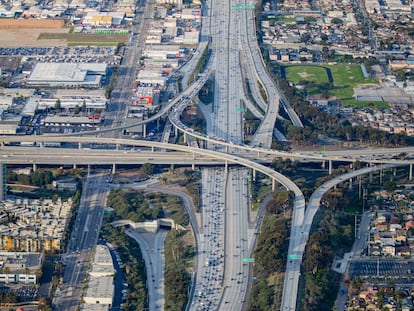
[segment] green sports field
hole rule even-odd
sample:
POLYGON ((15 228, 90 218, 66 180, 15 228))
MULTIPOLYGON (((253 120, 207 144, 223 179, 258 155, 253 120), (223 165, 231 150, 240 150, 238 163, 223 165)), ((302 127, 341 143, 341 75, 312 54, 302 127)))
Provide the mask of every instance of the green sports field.
POLYGON ((286 77, 288 81, 295 84, 299 84, 303 81, 314 82, 318 84, 324 83, 328 83, 328 77, 325 68, 318 66, 299 66, 293 65, 295 66, 290 66, 286 67, 286 77))
POLYGON ((301 84, 302 81, 313 82, 313 85, 308 90, 308 94, 316 94, 321 93, 321 89, 317 86, 329 82, 328 76, 326 68, 330 69, 332 75, 334 88, 329 90, 329 94, 336 96, 340 99, 343 106, 366 107, 364 106, 372 105, 376 107, 388 107, 388 104, 384 102, 370 102, 358 101, 353 98, 353 88, 358 85, 363 84, 376 84, 379 82, 374 79, 364 79, 360 65, 354 64, 337 64, 333 65, 325 65, 321 66, 307 65, 293 65, 285 67, 286 75, 286 79, 290 82, 297 84, 301 84))

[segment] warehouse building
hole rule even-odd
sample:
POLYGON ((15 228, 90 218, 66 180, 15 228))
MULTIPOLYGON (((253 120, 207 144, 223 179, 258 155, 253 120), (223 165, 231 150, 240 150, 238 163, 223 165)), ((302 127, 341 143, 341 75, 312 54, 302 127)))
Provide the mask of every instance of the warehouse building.
POLYGON ((91 271, 89 273, 90 276, 87 289, 83 299, 84 301, 81 310, 90 310, 92 311, 109 310, 112 304, 114 293, 114 287, 113 280, 115 272, 110 252, 107 246, 103 245, 97 245, 95 251, 94 259, 92 265, 91 271), (101 307, 94 307, 98 305, 101 307))
POLYGON ((73 88, 77 87, 96 88, 100 87, 102 78, 107 74, 107 65, 100 63, 37 63, 27 80, 27 85, 37 87, 45 86, 54 87, 69 87, 73 88))
POLYGON ((89 280, 87 289, 84 297, 83 298, 85 304, 97 304, 108 305, 108 310, 112 303, 114 292, 113 276, 105 276, 103 277, 91 277, 89 280))

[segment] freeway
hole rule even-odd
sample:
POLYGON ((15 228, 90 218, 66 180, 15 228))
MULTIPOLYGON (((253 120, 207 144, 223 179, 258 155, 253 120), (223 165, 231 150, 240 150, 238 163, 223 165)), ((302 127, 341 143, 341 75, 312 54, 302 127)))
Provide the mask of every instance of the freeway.
POLYGON ((304 215, 298 215, 296 209, 294 211, 291 230, 286 271, 285 275, 282 299, 281 308, 282 311, 292 311, 296 310, 298 289, 300 276, 300 269, 306 245, 314 217, 320 205, 321 198, 327 191, 343 181, 384 168, 384 167, 376 166, 353 171, 330 180, 317 188, 311 196, 304 215))
POLYGON ((219 304, 222 293, 222 283, 224 267, 223 257, 225 252, 224 247, 224 220, 223 213, 225 204, 224 199, 224 188, 225 178, 222 169, 209 168, 202 171, 202 181, 201 204, 202 216, 201 214, 202 226, 198 239, 198 258, 196 266, 197 275, 195 277, 193 296, 190 298, 191 302, 190 310, 202 310, 217 309, 219 304))

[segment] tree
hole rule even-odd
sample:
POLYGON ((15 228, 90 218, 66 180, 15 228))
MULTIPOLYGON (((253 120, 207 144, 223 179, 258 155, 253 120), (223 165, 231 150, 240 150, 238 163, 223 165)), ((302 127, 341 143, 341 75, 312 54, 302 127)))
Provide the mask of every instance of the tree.
POLYGON ((85 99, 82 104, 81 110, 82 112, 86 112, 87 108, 85 99))
POLYGON ((74 114, 79 114, 81 110, 79 106, 77 105, 75 105, 74 110, 74 114))
POLYGON ((54 109, 60 111, 61 109, 61 103, 60 99, 57 99, 54 106, 54 109))
POLYGON ((149 163, 144 163, 140 169, 140 172, 144 174, 149 175, 153 174, 155 169, 153 164, 149 163))

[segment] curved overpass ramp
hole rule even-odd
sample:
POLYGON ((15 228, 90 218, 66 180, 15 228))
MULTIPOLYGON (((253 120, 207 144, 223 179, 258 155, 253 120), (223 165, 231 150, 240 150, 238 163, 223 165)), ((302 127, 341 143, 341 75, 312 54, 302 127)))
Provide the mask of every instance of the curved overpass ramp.
MULTIPOLYGON (((296 311, 299 281, 301 273, 300 272, 302 261, 306 245, 310 232, 314 217, 319 209, 321 198, 327 191, 345 180, 361 175, 376 171, 381 169, 381 167, 369 167, 347 173, 332 179, 322 185, 315 190, 311 196, 304 216, 301 221, 296 222, 294 218, 292 222, 292 226, 290 238, 288 256, 282 298, 280 311, 296 311)), ((394 166, 390 165, 386 168, 394 166)))

